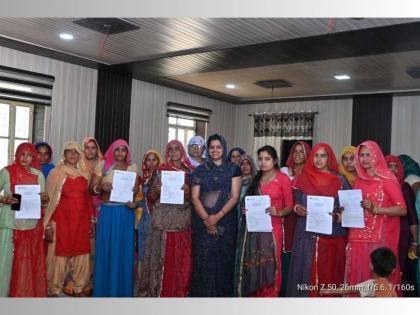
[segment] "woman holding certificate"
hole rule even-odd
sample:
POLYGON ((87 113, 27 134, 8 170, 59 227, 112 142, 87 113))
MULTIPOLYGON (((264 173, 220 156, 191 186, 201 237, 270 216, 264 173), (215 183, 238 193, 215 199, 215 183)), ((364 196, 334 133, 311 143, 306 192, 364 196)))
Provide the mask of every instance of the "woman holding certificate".
MULTIPOLYGON (((400 216, 407 215, 406 206, 399 183, 392 171, 388 169, 386 161, 380 148, 376 142, 370 141, 365 141, 357 147, 356 158, 355 163, 358 177, 353 188, 362 190, 363 198, 361 206, 364 208, 364 214, 365 228, 350 228, 349 233, 349 243, 347 249, 346 278, 349 285, 356 284, 370 279, 370 263, 369 256, 372 251, 380 247, 389 247, 397 257, 400 231, 400 216)), ((394 285, 400 285, 400 268, 398 264, 397 267, 389 279, 394 285)), ((402 292, 396 287, 397 295, 402 292)))
POLYGON ((135 206, 132 202, 134 193, 138 193, 137 172, 137 166, 131 162, 131 156, 128 144, 125 140, 120 139, 113 142, 105 154, 105 160, 100 162, 96 165, 90 185, 90 193, 97 195, 101 194, 102 198, 96 233, 94 283, 93 296, 98 297, 133 297, 134 253, 134 223, 135 217, 134 210, 135 206))
POLYGON ((38 197, 39 207, 29 214, 22 206, 18 212, 15 207, 19 202, 16 195, 20 188, 30 187, 37 188, 40 192, 42 204, 48 202, 48 195, 44 192, 45 182, 37 157, 37 153, 32 143, 21 143, 16 150, 14 163, 0 170, 0 191, 4 191, 4 196, 0 198, 0 297, 47 297, 47 283, 44 246, 44 230, 41 219, 41 204, 38 197))
POLYGON ((237 234, 237 215, 235 207, 239 199, 242 180, 239 167, 227 158, 227 148, 225 139, 221 135, 214 134, 207 139, 206 162, 198 167, 191 176, 192 188, 192 200, 194 208, 192 223, 193 269, 190 296, 199 297, 229 297, 234 295, 234 275, 235 253, 237 234))
POLYGON ((79 163, 82 155, 82 151, 78 143, 72 141, 65 143, 60 164, 51 171, 47 180, 47 191, 51 198, 44 217, 45 239, 49 242, 47 258, 47 268, 49 296, 59 296, 63 291, 63 285, 69 271, 70 275, 67 280, 67 285, 73 289, 67 293, 74 296, 84 296, 83 291, 88 283, 90 275, 90 238, 94 236, 94 208, 88 190, 89 173, 81 170, 79 163))
POLYGON ((184 297, 188 295, 191 278, 192 266, 191 231, 191 216, 192 206, 190 200, 189 174, 193 168, 189 161, 188 156, 181 142, 177 140, 172 140, 167 144, 165 154, 166 162, 159 167, 159 171, 154 174, 150 181, 150 190, 146 197, 149 201, 154 202, 151 217, 151 230, 148 237, 143 265, 140 277, 139 296, 146 297, 184 297), (175 204, 175 200, 164 200, 162 195, 167 185, 176 184, 166 180, 167 176, 180 175, 181 182, 174 189, 182 193, 182 201, 175 204))
POLYGON ((238 250, 240 254, 238 285, 238 296, 265 297, 278 297, 280 292, 282 271, 281 264, 283 241, 283 218, 291 213, 293 206, 293 199, 291 186, 291 182, 287 175, 279 171, 278 158, 276 150, 271 146, 266 145, 258 150, 258 165, 260 170, 254 178, 247 192, 247 195, 254 196, 270 196, 270 205, 265 211, 271 218, 272 232, 250 232, 245 228, 246 220, 241 220, 240 231, 243 233, 238 236, 238 250))
POLYGON ((314 297, 319 296, 319 290, 328 285, 334 285, 338 287, 344 283, 345 259, 345 250, 347 242, 347 229, 342 227, 337 221, 339 216, 333 208, 338 209, 338 190, 351 188, 345 178, 338 174, 338 165, 333 151, 329 145, 324 143, 319 143, 313 147, 301 174, 294 179, 293 183, 295 203, 294 211, 298 216, 295 232, 286 296, 293 297, 314 297), (334 197, 334 203, 330 209, 324 209, 332 214, 332 219, 329 223, 332 234, 326 234, 316 233, 307 231, 308 201, 308 196, 327 197, 334 197))

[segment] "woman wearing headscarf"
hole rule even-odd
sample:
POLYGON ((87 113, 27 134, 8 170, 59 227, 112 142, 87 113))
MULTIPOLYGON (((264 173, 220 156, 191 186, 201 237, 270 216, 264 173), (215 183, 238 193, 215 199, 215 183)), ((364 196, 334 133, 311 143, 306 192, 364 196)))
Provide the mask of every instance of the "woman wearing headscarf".
POLYGON ((341 163, 339 166, 339 170, 340 174, 344 176, 347 180, 349 182, 350 186, 353 186, 356 180, 357 174, 355 166, 355 162, 356 147, 352 146, 347 146, 342 149, 340 156, 341 154, 341 163))
POLYGON ((37 153, 37 157, 41 167, 45 180, 46 180, 50 171, 55 167, 54 163, 51 162, 53 157, 53 151, 51 147, 46 141, 35 142, 35 146, 37 153))
POLYGON ((200 165, 205 161, 203 157, 204 152, 206 147, 204 138, 200 136, 193 136, 189 141, 187 146, 188 148, 188 157, 190 162, 194 168, 198 167, 200 165))
POLYGON ((65 143, 61 157, 60 164, 51 171, 47 180, 47 192, 51 197, 44 219, 45 237, 50 243, 48 247, 47 262, 49 296, 59 296, 63 290, 63 286, 67 273, 71 274, 66 283, 74 289, 70 294, 74 296, 84 296, 83 291, 88 283, 90 275, 90 239, 94 233, 94 211, 88 189, 89 173, 82 170, 79 163, 83 153, 78 143, 71 141, 65 143))
MULTIPOLYGON (((404 179, 411 187, 415 196, 417 196, 417 194, 420 189, 420 167, 419 165, 414 159, 407 155, 399 155, 398 157, 401 161, 403 165, 404 169, 404 179)), ((417 210, 420 211, 420 209, 417 210)))
POLYGON ((148 199, 154 202, 153 211, 151 215, 151 229, 149 237, 147 241, 145 257, 140 278, 139 296, 148 297, 183 297, 188 295, 191 278, 192 264, 191 233, 191 214, 192 206, 190 200, 189 174, 193 168, 189 160, 186 152, 181 142, 177 140, 172 140, 167 144, 165 155, 166 162, 159 167, 159 172, 155 173, 150 182, 151 188, 148 194, 148 199), (185 173, 185 181, 182 188, 184 192, 184 203, 179 205, 177 204, 164 204, 159 201, 161 186, 161 171, 173 171, 185 173))
POLYGON ((163 160, 159 153, 155 150, 148 150, 142 159, 142 175, 140 178, 140 184, 142 188, 136 195, 135 200, 137 206, 136 211, 136 223, 138 235, 137 250, 137 260, 138 258, 137 273, 140 277, 142 266, 142 262, 144 261, 144 257, 147 239, 149 234, 151 221, 150 216, 153 209, 153 202, 146 197, 150 189, 150 180, 155 172, 163 164, 163 160))
POLYGON ((271 218, 272 232, 248 232, 246 228, 246 218, 242 215, 238 244, 239 257, 238 296, 265 297, 278 297, 280 292, 282 279, 282 259, 283 218, 291 213, 293 208, 293 200, 291 182, 287 175, 279 171, 277 151, 271 146, 266 145, 258 149, 258 165, 260 170, 254 178, 247 192, 247 195, 262 195, 269 196, 271 204, 265 211, 271 218))
MULTIPOLYGON (((134 236, 135 215, 132 209, 136 206, 131 202, 123 203, 113 202, 109 201, 112 188, 113 176, 115 170, 134 172, 137 173, 137 167, 131 160, 131 156, 129 146, 125 140, 120 139, 113 142, 105 153, 105 160, 98 163, 94 170, 90 185, 90 192, 96 195, 101 194, 102 199, 102 203, 100 207, 100 213, 97 224, 95 251, 94 289, 92 294, 96 297, 129 297, 133 296, 134 254, 134 236)), ((138 182, 133 188, 133 193, 138 193, 138 182)))
MULTIPOLYGON (((389 155, 385 157, 387 165, 397 178, 400 185, 407 208, 407 215, 400 218, 399 256, 399 262, 401 273, 401 282, 408 288, 411 286, 417 286, 416 276, 418 247, 418 225, 419 223, 415 207, 415 200, 414 195, 409 184, 404 181, 404 170, 401 162, 395 155, 389 155)), ((403 296, 417 296, 417 287, 416 290, 403 290, 403 296)))
POLYGON ((348 183, 338 172, 338 165, 332 149, 327 143, 319 143, 313 147, 301 174, 294 179, 293 183, 295 203, 294 210, 298 217, 295 230, 294 241, 289 273, 287 291, 286 295, 292 297, 317 297, 322 286, 333 285, 340 287, 344 282, 345 260, 345 251, 347 240, 347 229, 342 227, 339 222, 339 213, 337 213, 339 207, 338 190, 350 189, 348 183), (306 231, 307 209, 307 199, 308 195, 334 197, 334 209, 330 209, 332 217, 332 234, 328 235, 306 231))
MULTIPOLYGON (((365 228, 349 228, 349 232, 346 262, 346 283, 350 285, 354 285, 370 279, 371 275, 369 254, 374 250, 384 246, 390 248, 397 257, 398 253, 398 248, 400 229, 400 217, 406 215, 406 206, 398 180, 393 173, 389 170, 382 152, 377 143, 372 141, 365 141, 357 147, 355 164, 358 176, 353 189, 361 189, 363 199, 361 204, 364 209, 365 228)), ((400 268, 399 264, 388 280, 395 285, 400 285, 400 268)))
MULTIPOLYGON (((49 199, 45 192, 45 181, 37 157, 37 153, 33 144, 29 143, 21 143, 16 150, 14 163, 0 170, 0 191, 4 191, 4 196, 0 198, 0 297, 47 297, 47 282, 44 249, 44 230, 41 219, 24 219, 16 218, 16 211, 11 210, 11 205, 18 203, 17 199, 12 196, 15 191, 16 185, 40 185, 41 202, 45 204, 49 199)), ((43 214, 42 208, 40 209, 41 217, 43 214)))
MULTIPOLYGON (((241 213, 241 203, 243 203, 246 193, 256 173, 255 165, 251 157, 246 154, 244 154, 239 157, 238 164, 242 174, 242 183, 239 202, 237 206, 238 226, 238 238, 237 243, 239 244, 240 240, 243 236, 245 232, 246 226, 241 223, 244 217, 241 213)), ((236 289, 238 286, 238 281, 240 266, 240 251, 238 245, 236 249, 235 268, 235 275, 234 282, 235 294, 239 294, 236 289)))
POLYGON ((227 148, 225 139, 221 135, 214 134, 208 138, 207 143, 206 162, 198 167, 191 176, 192 192, 192 200, 194 208, 192 219, 193 269, 190 296, 201 297, 228 297, 234 295, 234 275, 235 253, 237 233, 237 216, 235 208, 240 196, 241 180, 241 173, 239 167, 227 159, 227 148))
POLYGON ((237 164, 241 155, 246 154, 246 153, 242 148, 238 147, 233 147, 229 152, 227 156, 228 160, 229 160, 234 163, 237 164))
MULTIPOLYGON (((89 181, 92 176, 94 168, 103 158, 103 154, 101 150, 97 141, 92 137, 85 137, 82 143, 82 150, 83 150, 79 165, 81 170, 89 174, 89 181)), ((95 239, 93 234, 90 240, 90 271, 89 282, 83 290, 83 294, 86 296, 90 296, 92 294, 93 286, 93 273, 94 267, 95 245, 95 239)), ((101 201, 101 199, 99 195, 95 196, 89 196, 93 205, 94 210, 94 214, 91 220, 96 222, 101 201)), ((70 280, 71 274, 63 290, 64 293, 71 296, 76 295, 75 290, 73 286, 74 282, 70 280)))
MULTIPOLYGON (((285 296, 287 285, 291 255, 293 244, 293 240, 297 217, 295 213, 294 212, 283 218, 283 243, 282 266, 282 286, 280 292, 281 296, 285 296)), ((287 175, 291 181, 292 180, 301 173, 309 155, 311 152, 311 147, 307 142, 300 140, 293 144, 286 162, 286 166, 280 168, 280 171, 287 175)))

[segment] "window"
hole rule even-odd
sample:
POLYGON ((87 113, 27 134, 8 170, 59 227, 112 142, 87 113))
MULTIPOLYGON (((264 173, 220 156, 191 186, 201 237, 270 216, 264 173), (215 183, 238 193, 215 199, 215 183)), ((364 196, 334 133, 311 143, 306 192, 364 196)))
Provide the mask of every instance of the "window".
POLYGON ((19 102, 3 100, 0 99, 0 169, 12 163, 15 151, 18 145, 24 142, 32 142, 32 130, 34 106, 31 104, 19 102))
POLYGON ((168 129, 168 141, 176 139, 180 141, 185 147, 188 142, 196 133, 196 121, 191 119, 187 119, 169 116, 168 119, 169 128, 168 129))

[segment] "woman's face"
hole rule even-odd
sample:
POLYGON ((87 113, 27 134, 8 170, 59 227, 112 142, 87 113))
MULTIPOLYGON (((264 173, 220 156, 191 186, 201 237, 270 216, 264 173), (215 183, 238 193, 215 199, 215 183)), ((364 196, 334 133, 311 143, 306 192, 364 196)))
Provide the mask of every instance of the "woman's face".
POLYGON ((224 152, 223 151, 223 147, 221 141, 217 140, 212 140, 209 145, 209 149, 208 147, 210 158, 214 161, 218 161, 222 159, 223 157, 224 152))
POLYGON ((196 144, 195 144, 188 146, 189 154, 192 158, 200 158, 202 155, 204 151, 204 146, 200 146, 196 144))
POLYGON ((342 157, 342 164, 345 169, 350 173, 355 172, 354 154, 350 152, 346 152, 342 157))
POLYGON ((31 165, 34 159, 32 152, 28 151, 24 151, 20 156, 18 162, 19 160, 19 163, 22 167, 27 168, 31 165))
POLYGON ((181 160, 181 158, 182 154, 181 149, 178 144, 170 144, 169 147, 168 151, 169 153, 169 157, 170 161, 175 162, 177 162, 181 160))
POLYGON ((238 150, 234 150, 231 155, 231 160, 233 163, 237 163, 238 160, 241 155, 241 154, 238 150))
POLYGON ((74 149, 66 149, 64 152, 64 158, 66 163, 73 166, 77 165, 78 161, 79 161, 80 155, 78 151, 74 149))
POLYGON ((389 164, 388 162, 388 167, 394 174, 394 175, 398 176, 397 175, 398 166, 397 163, 391 162, 389 164))
POLYGON ((90 141, 84 145, 84 155, 87 160, 92 160, 97 158, 98 154, 98 148, 96 143, 94 143, 96 142, 92 140, 90 141))
POLYGON ((241 169, 242 174, 246 176, 251 175, 252 169, 251 163, 247 160, 243 160, 243 161, 240 166, 240 171, 241 169))
POLYGON ((37 156, 40 163, 41 164, 47 164, 50 159, 50 154, 47 146, 43 145, 39 146, 38 145, 37 152, 37 156))
POLYGON ((325 148, 320 148, 315 152, 313 161, 315 168, 321 171, 325 171, 328 170, 328 154, 325 148))
POLYGON ((157 156, 153 153, 149 153, 146 158, 145 161, 146 168, 152 171, 156 170, 158 165, 158 160, 157 156))
POLYGON ((293 160, 295 165, 300 165, 305 163, 306 161, 305 152, 303 146, 300 144, 296 144, 293 151, 293 160))
POLYGON ((277 159, 275 159, 266 151, 261 151, 258 156, 258 165, 260 170, 264 172, 267 172, 273 170, 277 161, 277 159))
POLYGON ((125 162, 127 157, 128 149, 124 146, 118 146, 114 151, 114 157, 117 162, 125 162))
POLYGON ((372 167, 372 163, 371 156, 370 152, 366 146, 362 146, 360 149, 359 154, 360 163, 361 167, 365 169, 369 169, 372 167))

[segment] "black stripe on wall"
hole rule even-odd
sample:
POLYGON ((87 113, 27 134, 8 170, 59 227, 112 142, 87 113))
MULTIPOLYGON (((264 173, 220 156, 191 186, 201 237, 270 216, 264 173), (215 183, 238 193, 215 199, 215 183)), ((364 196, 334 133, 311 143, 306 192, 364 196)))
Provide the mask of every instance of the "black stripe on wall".
POLYGON ((123 75, 112 72, 105 69, 98 70, 98 83, 96 109, 95 128, 95 137, 103 150, 106 150, 113 141, 120 138, 125 139, 128 143, 129 139, 130 117, 132 80, 131 76, 123 75))
POLYGON ((352 145, 358 146, 357 145, 366 140, 372 140, 378 143, 385 155, 390 154, 391 144, 392 111, 392 94, 376 94, 374 95, 362 95, 353 97, 352 137, 352 145))

